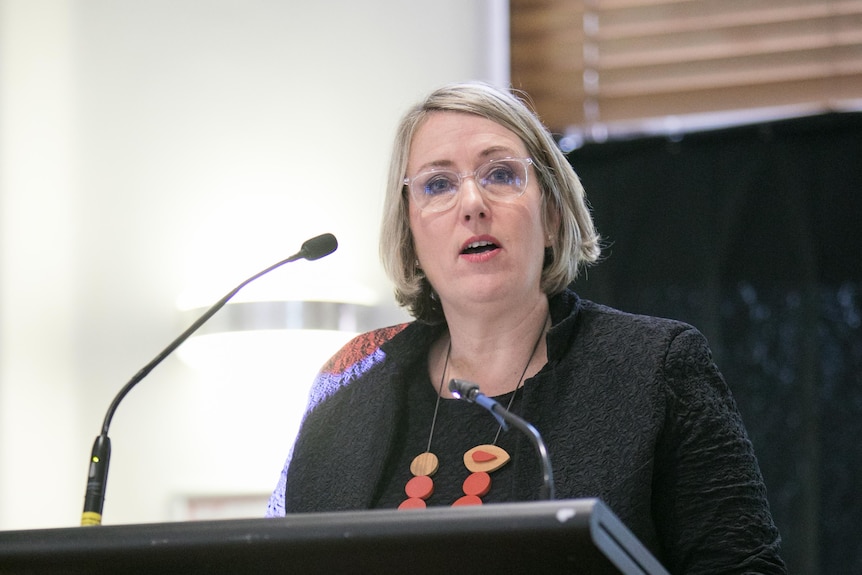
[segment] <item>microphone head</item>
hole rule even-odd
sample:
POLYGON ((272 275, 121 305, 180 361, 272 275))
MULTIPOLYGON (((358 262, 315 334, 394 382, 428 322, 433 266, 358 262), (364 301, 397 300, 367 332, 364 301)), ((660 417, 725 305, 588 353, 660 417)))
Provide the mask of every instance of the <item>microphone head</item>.
POLYGON ((334 235, 330 233, 326 233, 315 237, 308 240, 302 244, 300 252, 300 257, 310 261, 322 258, 330 254, 336 250, 338 246, 337 240, 334 235))
POLYGON ((455 379, 451 379, 448 385, 449 390, 455 398, 473 402, 475 397, 479 392, 479 385, 465 380, 455 379))

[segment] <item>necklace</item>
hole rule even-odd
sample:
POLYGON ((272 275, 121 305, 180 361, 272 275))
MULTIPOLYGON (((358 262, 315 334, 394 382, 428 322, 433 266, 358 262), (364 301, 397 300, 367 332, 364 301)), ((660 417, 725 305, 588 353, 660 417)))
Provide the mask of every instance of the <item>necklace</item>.
MULTIPOLYGON (((464 495, 454 502, 451 506, 477 505, 482 504, 481 498, 489 492, 491 485, 490 473, 504 466, 510 459, 509 453, 496 445, 502 430, 502 424, 498 428, 492 443, 477 446, 465 452, 463 459, 465 467, 471 472, 462 485, 464 495)), ((450 337, 437 395, 426 451, 414 458, 410 466, 412 477, 404 488, 408 498, 399 505, 398 509, 425 508, 427 499, 433 494, 434 486, 432 478, 439 468, 439 461, 436 455, 431 452, 431 446, 444 384, 451 354, 451 339, 450 337)), ((506 408, 510 410, 544 334, 547 320, 541 329, 506 408)))

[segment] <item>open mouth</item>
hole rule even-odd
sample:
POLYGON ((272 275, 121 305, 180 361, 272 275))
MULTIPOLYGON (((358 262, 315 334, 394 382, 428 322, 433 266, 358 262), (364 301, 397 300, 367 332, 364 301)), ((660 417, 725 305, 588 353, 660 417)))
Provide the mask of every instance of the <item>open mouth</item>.
POLYGON ((463 254, 474 254, 481 253, 493 250, 499 248, 494 242, 484 241, 479 241, 468 244, 461 252, 463 254))

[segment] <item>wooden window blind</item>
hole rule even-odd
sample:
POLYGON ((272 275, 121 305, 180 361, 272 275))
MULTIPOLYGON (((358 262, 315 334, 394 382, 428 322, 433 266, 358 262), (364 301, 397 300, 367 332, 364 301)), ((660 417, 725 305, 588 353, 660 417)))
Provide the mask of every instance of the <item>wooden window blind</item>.
POLYGON ((646 119, 711 114, 733 111, 773 109, 819 111, 858 107, 862 99, 862 0, 510 0, 511 74, 513 87, 527 91, 546 124, 556 131, 601 125, 635 123, 646 119))

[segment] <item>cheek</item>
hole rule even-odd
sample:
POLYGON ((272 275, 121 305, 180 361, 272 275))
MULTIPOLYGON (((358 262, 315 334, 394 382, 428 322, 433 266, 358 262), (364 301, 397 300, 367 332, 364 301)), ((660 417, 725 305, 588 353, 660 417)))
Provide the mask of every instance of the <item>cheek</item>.
POLYGON ((423 255, 426 255, 426 248, 429 243, 429 223, 426 219, 422 217, 421 212, 410 207, 409 216, 409 226, 417 258, 422 259, 423 255))
POLYGON ((414 243, 415 243, 417 235, 421 235, 421 218, 419 215, 418 211, 411 207, 410 206, 408 216, 408 223, 411 234, 414 238, 414 243))
POLYGON ((544 245, 547 241, 548 230, 550 226, 546 225, 546 220, 540 200, 535 198, 527 210, 529 213, 524 215, 524 228, 541 238, 544 245))

